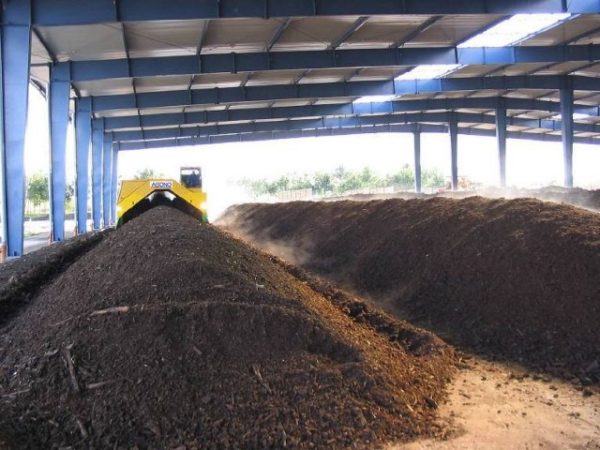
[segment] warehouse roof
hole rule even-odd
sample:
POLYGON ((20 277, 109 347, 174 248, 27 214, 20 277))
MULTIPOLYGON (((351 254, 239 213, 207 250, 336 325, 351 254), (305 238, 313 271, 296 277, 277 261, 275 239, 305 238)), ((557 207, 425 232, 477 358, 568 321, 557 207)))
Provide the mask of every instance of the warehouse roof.
POLYGON ((493 131, 496 104, 503 101, 509 116, 509 132, 551 136, 560 136, 559 89, 573 86, 577 112, 575 137, 594 143, 600 132, 600 22, 599 14, 589 14, 591 2, 575 1, 567 12, 555 1, 420 2, 305 0, 286 2, 251 1, 193 2, 182 0, 158 12, 159 1, 122 0, 110 6, 114 2, 83 0, 75 13, 59 16, 59 11, 72 0, 61 0, 53 10, 42 0, 33 2, 32 80, 42 86, 50 80, 49 63, 68 66, 73 98, 91 97, 94 117, 105 121, 107 131, 122 148, 210 142, 263 135, 333 134, 379 127, 402 130, 411 124, 425 124, 433 130, 449 119, 448 112, 454 112, 462 132, 493 131), (515 16, 523 8, 528 12, 551 12, 555 15, 515 16))

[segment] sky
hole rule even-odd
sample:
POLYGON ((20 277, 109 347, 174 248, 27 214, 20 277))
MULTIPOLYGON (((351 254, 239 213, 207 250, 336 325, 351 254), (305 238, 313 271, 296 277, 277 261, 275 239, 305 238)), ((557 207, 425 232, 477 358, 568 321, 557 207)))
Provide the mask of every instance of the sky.
MULTIPOLYGON (((320 171, 331 171, 340 166, 350 170, 360 170, 367 166, 382 175, 396 172, 406 165, 413 166, 413 147, 411 134, 385 133, 360 135, 211 145, 120 152, 118 176, 122 179, 132 178, 140 169, 152 169, 170 178, 179 178, 179 168, 183 166, 201 166, 205 185, 209 198, 209 209, 220 210, 232 203, 249 200, 235 182, 241 179, 277 178, 287 174, 308 174, 320 171)), ((509 140, 507 146, 507 181, 509 186, 522 187, 537 187, 554 184, 562 184, 562 144, 520 140, 509 140)), ((494 138, 459 135, 459 176, 464 176, 475 182, 493 186, 498 184, 498 163, 494 138)), ((38 91, 31 87, 29 116, 25 154, 27 175, 49 172, 48 118, 46 102, 38 91)), ((600 146, 576 144, 574 148, 574 176, 577 187, 600 189, 600 146)), ((426 134, 422 135, 422 169, 439 169, 449 180, 450 174, 450 144, 447 134, 426 134)), ((67 176, 69 181, 75 180, 74 129, 70 125, 67 155, 67 176)))

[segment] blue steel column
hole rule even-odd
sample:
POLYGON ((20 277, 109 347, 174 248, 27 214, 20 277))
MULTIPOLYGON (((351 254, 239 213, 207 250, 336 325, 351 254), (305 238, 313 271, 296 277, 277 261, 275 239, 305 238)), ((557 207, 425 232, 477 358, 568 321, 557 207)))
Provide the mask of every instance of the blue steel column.
POLYGON ((456 115, 451 112, 448 126, 451 149, 451 180, 452 190, 458 190, 458 125, 456 115))
POLYGON ((70 65, 66 63, 51 65, 48 103, 49 109, 51 154, 50 163, 50 203, 51 233, 52 241, 64 241, 65 207, 66 175, 66 155, 67 133, 69 118, 70 72, 70 65))
POLYGON ((76 208, 77 230, 78 234, 84 234, 87 230, 88 204, 89 166, 89 160, 91 137, 91 97, 76 99, 75 106, 76 151, 76 208))
POLYGON ((92 198, 93 220, 93 226, 94 230, 99 230, 102 226, 102 185, 104 132, 104 122, 100 119, 92 120, 92 198))
POLYGON ((499 171, 499 179, 501 187, 506 187, 506 155, 507 133, 507 116, 506 107, 503 101, 501 100, 498 105, 496 111, 496 134, 498 151, 499 171))
POLYGON ((118 150, 116 144, 113 150, 112 161, 111 198, 111 202, 110 221, 113 226, 116 222, 116 205, 118 190, 118 150))
POLYGON ((1 37, 1 85, 2 113, 1 117, 2 139, 0 150, 4 176, 4 197, 0 201, 5 209, 6 229, 7 255, 12 256, 20 256, 23 252, 23 228, 25 197, 24 146, 27 116, 29 80, 29 68, 31 45, 31 9, 30 0, 17 1, 3 2, 1 37))
POLYGON ((417 124, 415 131, 413 132, 414 144, 414 157, 415 185, 415 189, 416 193, 421 193, 422 189, 421 163, 421 133, 420 128, 417 124))
POLYGON ((561 114, 562 122, 562 137, 563 149, 564 171, 564 185, 569 188, 573 187, 573 139, 574 135, 573 130, 573 90, 569 88, 560 89, 561 114))
POLYGON ((111 215, 110 212, 111 208, 112 164, 112 158, 113 148, 112 139, 109 134, 105 134, 103 144, 103 158, 102 181, 102 188, 103 196, 102 194, 103 214, 103 226, 107 227, 111 225, 110 220, 111 215))

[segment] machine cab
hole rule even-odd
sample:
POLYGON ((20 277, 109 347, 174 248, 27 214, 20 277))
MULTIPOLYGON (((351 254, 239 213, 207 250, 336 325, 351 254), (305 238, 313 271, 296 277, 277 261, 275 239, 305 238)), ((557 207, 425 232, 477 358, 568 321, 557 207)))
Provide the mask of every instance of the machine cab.
POLYGON ((180 182, 185 188, 193 190, 202 190, 202 178, 201 169, 197 167, 182 167, 180 170, 180 182))

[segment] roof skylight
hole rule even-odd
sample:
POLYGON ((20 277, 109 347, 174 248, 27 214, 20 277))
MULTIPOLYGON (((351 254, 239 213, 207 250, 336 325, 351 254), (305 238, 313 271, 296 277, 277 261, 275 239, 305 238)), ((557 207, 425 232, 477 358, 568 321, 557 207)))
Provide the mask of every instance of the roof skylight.
POLYGON ((463 66, 456 64, 435 64, 433 65, 420 65, 405 73, 396 78, 396 80, 428 80, 442 77, 451 73, 463 66))
POLYGON ((517 14, 505 20, 458 45, 459 48, 474 47, 503 47, 515 44, 527 38, 553 27, 570 18, 571 14, 517 14))
POLYGON ((371 96, 364 96, 359 98, 353 101, 355 102, 352 103, 378 103, 390 101, 394 99, 396 97, 393 95, 373 95, 371 96))

